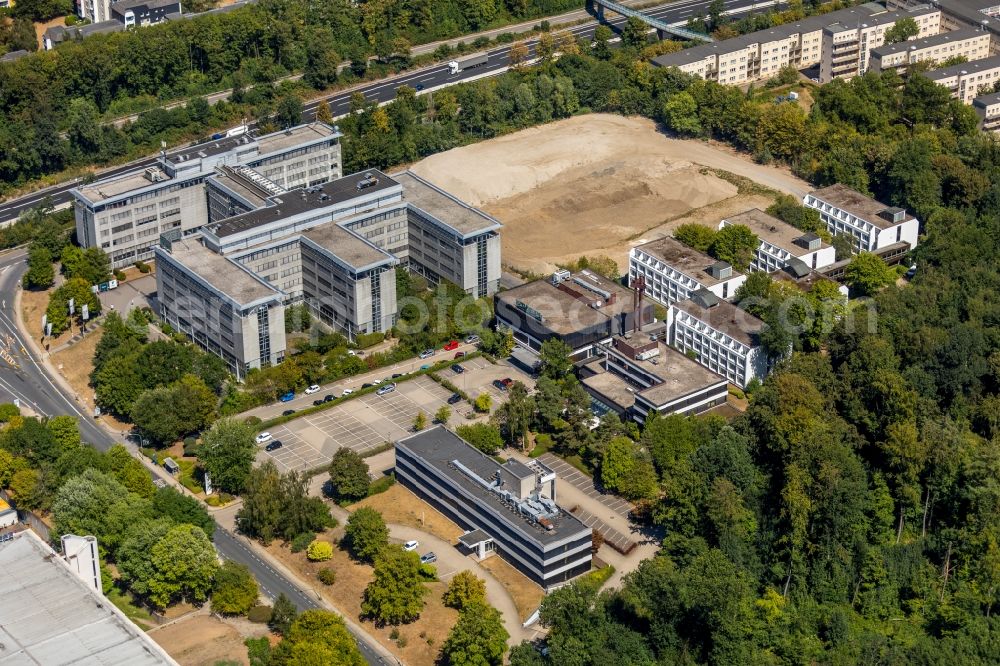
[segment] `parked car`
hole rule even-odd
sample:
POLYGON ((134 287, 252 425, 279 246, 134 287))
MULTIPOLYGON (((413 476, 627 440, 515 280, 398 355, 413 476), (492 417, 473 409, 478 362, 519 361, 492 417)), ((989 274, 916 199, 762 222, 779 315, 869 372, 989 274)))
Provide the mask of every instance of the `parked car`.
POLYGON ((265 431, 258 434, 255 439, 258 444, 266 442, 272 439, 272 436, 270 432, 265 431))
POLYGON ((457 351, 459 352, 456 352, 453 358, 456 359, 464 358, 466 356, 466 352, 462 351, 457 351))
POLYGON ((290 416, 296 413, 296 410, 292 409, 287 409, 282 412, 282 416, 290 416))
POLYGON ((325 404, 323 399, 317 399, 313 401, 313 406, 319 406, 325 404))
POLYGON ((462 396, 458 393, 454 393, 448 398, 447 402, 450 406, 456 404, 462 400, 462 396))
POLYGON ((466 337, 464 341, 467 344, 476 344, 480 342, 480 339, 478 335, 473 334, 466 337))
POLYGON ((271 452, 280 448, 283 446, 283 442, 279 440, 274 440, 265 446, 265 451, 271 452))
POLYGON ((433 552, 428 552, 420 557, 421 564, 429 564, 433 563, 437 561, 437 555, 433 552))
POLYGON ((456 373, 457 374, 461 374, 465 372, 465 370, 461 365, 456 363, 451 366, 452 371, 456 373))
POLYGON ((295 395, 294 392, 288 392, 280 397, 279 400, 282 402, 289 402, 294 399, 295 395))
POLYGON ((492 385, 499 390, 505 392, 507 391, 507 387, 502 380, 498 379, 492 382, 492 385))
POLYGON ((390 383, 381 387, 376 391, 377 395, 385 395, 392 392, 396 389, 396 383, 390 383))
POLYGON ((419 542, 415 540, 404 542, 403 547, 405 551, 412 551, 416 550, 419 546, 419 542))
POLYGON ((319 385, 310 385, 305 391, 305 395, 310 395, 319 392, 321 389, 319 385))
POLYGON ((459 344, 458 340, 451 340, 446 344, 444 345, 443 349, 446 351, 452 351, 458 348, 459 344))
POLYGON ((504 386, 505 390, 510 388, 513 383, 513 380, 508 377, 501 380, 500 380, 504 386))
POLYGON ((431 349, 426 349, 420 353, 419 356, 420 359, 425 359, 430 357, 434 355, 435 354, 435 350, 431 349))
POLYGON ((404 373, 395 373, 392 375, 392 379, 396 379, 404 376, 404 373))
POLYGON ((353 389, 349 388, 345 388, 342 393, 341 395, 344 396, 348 396, 352 394, 353 394, 353 389))
POLYGON ((425 364, 420 366, 420 370, 426 370, 431 368, 431 365, 427 364, 425 364))
POLYGON ((325 403, 332 402, 335 398, 336 397, 332 394, 328 394, 324 396, 323 401, 325 403))
POLYGON ((374 384, 372 383, 363 383, 361 388, 364 389, 374 386, 374 384))

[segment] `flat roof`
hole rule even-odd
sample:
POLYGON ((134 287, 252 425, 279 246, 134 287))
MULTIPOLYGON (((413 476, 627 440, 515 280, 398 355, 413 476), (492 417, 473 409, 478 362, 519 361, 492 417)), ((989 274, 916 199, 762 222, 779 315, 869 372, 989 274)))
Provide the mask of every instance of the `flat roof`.
POLYGON ((242 197, 255 207, 260 207, 266 204, 267 199, 267 195, 264 190, 234 170, 228 169, 221 169, 208 179, 216 182, 223 187, 242 197))
POLYGON ((881 229, 888 229, 909 220, 916 219, 906 211, 904 219, 897 223, 892 222, 878 215, 891 207, 839 183, 810 192, 809 195, 850 213, 881 229))
MULTIPOLYGON (((490 491, 484 484, 490 484, 503 466, 467 443, 458 435, 442 426, 437 426, 398 441, 396 446, 406 449, 445 476, 454 484, 483 503, 491 506, 499 519, 505 522, 518 532, 521 537, 545 545, 584 533, 589 533, 590 529, 574 516, 561 508, 556 515, 547 518, 553 525, 553 530, 547 530, 533 520, 510 510, 496 493, 490 491), (479 478, 475 480, 455 465, 454 460, 479 478)), ((489 534, 489 525, 477 527, 489 534)))
POLYGON ((973 74, 984 71, 995 69, 1000 67, 1000 54, 982 59, 923 72, 922 75, 934 81, 952 77, 962 74, 973 74))
POLYGON ((647 360, 629 360, 661 380, 661 383, 640 391, 640 395, 654 405, 664 405, 719 383, 726 383, 726 379, 702 366, 682 353, 669 347, 662 343, 658 343, 659 355, 647 360))
POLYGON ((957 41, 965 40, 977 37, 985 37, 989 40, 989 34, 972 28, 962 28, 957 30, 945 32, 918 39, 886 44, 871 50, 871 55, 885 56, 903 52, 935 47, 957 41))
POLYGON ((340 135, 333 128, 321 122, 312 122, 262 136, 256 138, 259 150, 259 156, 277 152, 319 139, 334 137, 340 135))
POLYGON ((607 399, 622 410, 627 410, 634 405, 636 388, 615 373, 604 370, 602 361, 596 360, 588 364, 584 367, 595 373, 582 379, 581 383, 585 386, 590 388, 603 397, 607 399))
POLYGON ((398 186, 397 182, 380 171, 373 169, 368 171, 343 177, 314 187, 296 189, 268 199, 270 205, 247 213, 231 217, 206 227, 216 236, 221 239, 309 211, 329 208, 361 196, 365 196, 398 186), (358 189, 358 184, 369 174, 376 180, 374 184, 363 189, 358 189))
POLYGON ((166 160, 175 165, 184 163, 197 158, 203 158, 226 153, 232 151, 241 146, 248 146, 255 143, 255 139, 247 132, 236 136, 219 138, 179 149, 167 155, 166 160))
POLYGON ((128 192, 138 190, 150 186, 158 185, 162 186, 174 180, 157 165, 147 168, 154 169, 162 179, 156 182, 149 180, 146 176, 146 169, 129 172, 121 176, 92 182, 78 188, 79 192, 91 202, 96 203, 128 192))
POLYGON ((239 304, 244 305, 273 296, 280 297, 280 292, 252 274, 237 263, 208 249, 196 240, 187 239, 173 242, 169 254, 174 259, 200 277, 218 291, 228 296, 239 304))
POLYGON ((984 107, 995 104, 1000 103, 1000 92, 977 96, 972 102, 973 106, 984 107))
POLYGON ((410 171, 392 175, 403 187, 405 201, 427 213, 454 230, 463 237, 491 230, 499 229, 502 225, 499 221, 484 212, 465 203, 410 171))
POLYGON ((305 238, 310 240, 328 252, 354 268, 358 269, 382 262, 395 262, 394 257, 340 226, 335 222, 330 222, 310 229, 300 234, 305 238))
MULTIPOLYGON (((682 272, 703 285, 708 286, 719 284, 722 280, 717 279, 707 272, 708 268, 717 263, 717 259, 688 246, 670 235, 638 246, 633 249, 639 250, 659 259, 670 266, 682 272)), ((731 276, 726 281, 742 274, 733 267, 731 276)))
MULTIPOLYGON (((804 255, 812 251, 794 242, 808 233, 797 228, 759 209, 754 208, 732 216, 726 217, 725 221, 734 224, 744 225, 748 227, 760 238, 796 256, 804 255)), ((821 242, 821 247, 829 247, 829 245, 821 242)))
POLYGON ((170 656, 105 598, 90 587, 67 566, 58 555, 29 530, 0 545, 0 646, 0 664, 43 664, 47 666, 89 664, 140 666, 177 665, 170 656))
POLYGON ((671 306, 689 314, 711 327, 748 346, 753 347, 759 345, 759 334, 764 326, 763 322, 749 313, 726 301, 720 301, 718 305, 706 309, 688 299, 675 303, 671 306))
POLYGON ((815 285, 822 282, 830 282, 840 288, 840 283, 822 274, 815 270, 811 270, 805 275, 801 277, 794 276, 786 270, 780 270, 770 273, 773 279, 789 283, 794 285, 803 291, 808 291, 815 285))
POLYGON ((609 304, 604 301, 601 308, 592 308, 587 302, 577 298, 553 285, 550 278, 537 280, 497 293, 496 297, 511 307, 516 309, 518 300, 540 313, 543 318, 542 325, 553 332, 562 335, 568 335, 606 322, 612 317, 632 309, 632 292, 621 285, 589 271, 572 274, 570 281, 566 281, 567 286, 580 290, 586 289, 571 279, 576 277, 605 291, 615 295, 615 302, 609 304))

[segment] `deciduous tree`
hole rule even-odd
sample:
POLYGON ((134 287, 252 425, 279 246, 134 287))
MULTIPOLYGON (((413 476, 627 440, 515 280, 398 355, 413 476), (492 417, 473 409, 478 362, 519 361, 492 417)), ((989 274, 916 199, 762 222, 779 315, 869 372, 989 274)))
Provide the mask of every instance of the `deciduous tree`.
POLYGON ((361 507, 352 513, 347 522, 344 536, 345 544, 353 557, 363 562, 372 563, 380 551, 387 547, 389 533, 382 515, 374 509, 367 507, 361 507))
POLYGON ((381 549, 375 560, 373 578, 365 589, 361 609, 364 616, 372 618, 378 625, 407 623, 417 620, 424 606, 423 596, 428 592, 422 583, 419 556, 414 552, 408 552, 397 546, 386 546, 381 549))
POLYGON ((360 455, 348 448, 342 446, 332 457, 329 470, 331 493, 337 500, 359 500, 367 496, 370 481, 368 465, 360 455))

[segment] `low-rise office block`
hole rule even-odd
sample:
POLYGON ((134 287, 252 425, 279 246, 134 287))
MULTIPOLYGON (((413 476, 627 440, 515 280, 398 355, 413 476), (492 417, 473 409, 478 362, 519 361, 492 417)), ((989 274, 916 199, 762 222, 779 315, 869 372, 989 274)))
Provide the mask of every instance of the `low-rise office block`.
POLYGON ((823 241, 817 234, 804 232, 758 209, 753 209, 728 217, 720 222, 720 229, 733 224, 747 226, 760 240, 750 267, 751 271, 773 272, 784 268, 795 262, 814 270, 834 263, 836 259, 835 249, 823 241))
POLYGON ((846 234, 851 237, 857 250, 873 252, 898 244, 906 244, 910 250, 918 245, 919 221, 903 209, 886 205, 841 184, 836 184, 808 193, 803 200, 804 205, 819 211, 822 220, 831 234, 836 235, 846 234))

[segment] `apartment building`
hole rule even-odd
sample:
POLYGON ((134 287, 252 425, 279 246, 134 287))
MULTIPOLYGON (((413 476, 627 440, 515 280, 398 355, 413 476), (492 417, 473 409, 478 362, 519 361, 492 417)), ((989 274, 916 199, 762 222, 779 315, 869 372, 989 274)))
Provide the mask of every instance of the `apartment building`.
POLYGON ((182 6, 180 0, 120 0, 112 3, 110 7, 111 18, 120 22, 127 27, 153 25, 166 21, 171 15, 178 15, 182 13, 182 6))
POLYGON ((865 73, 870 67, 870 55, 872 50, 884 45, 886 32, 901 19, 912 18, 919 28, 918 40, 940 33, 940 10, 926 4, 914 8, 873 14, 865 20, 856 22, 839 20, 824 27, 822 54, 819 79, 822 84, 837 78, 849 79, 865 73))
POLYGON ((594 400, 604 409, 615 412, 623 418, 631 418, 643 424, 651 411, 661 414, 699 414, 723 403, 727 400, 728 384, 725 378, 703 367, 683 354, 665 345, 657 335, 650 336, 642 333, 628 333, 614 337, 610 342, 600 346, 596 358, 580 368, 581 383, 594 400))
POLYGON ((196 234, 209 220, 209 202, 206 181, 224 166, 251 170, 276 187, 288 189, 324 183, 341 175, 340 131, 323 123, 316 122, 258 137, 246 133, 196 145, 158 157, 156 164, 120 175, 99 180, 73 189, 78 243, 84 247, 100 247, 109 255, 113 268, 119 268, 151 257, 159 235, 179 228, 184 236, 196 234))
POLYGON ((465 442, 461 437, 440 425, 398 441, 395 446, 395 474, 400 483, 413 491, 468 531, 459 538, 460 545, 480 558, 498 554, 543 588, 550 589, 589 571, 591 563, 592 529, 557 504, 555 473, 536 459, 527 464, 511 459, 501 464, 465 442))
POLYGON ((734 385, 744 388, 754 379, 763 380, 769 370, 768 360, 760 341, 760 334, 764 327, 763 322, 745 311, 719 298, 712 292, 702 289, 692 294, 690 298, 671 304, 668 310, 667 327, 670 344, 681 353, 692 354, 695 361, 709 370, 724 377, 734 385))
POLYGON ((652 304, 644 303, 636 322, 636 307, 632 290, 588 270, 573 274, 562 269, 547 279, 533 281, 498 293, 494 297, 495 315, 499 325, 511 330, 517 343, 537 352, 544 341, 553 338, 562 339, 571 349, 573 358, 577 360, 588 358, 597 353, 594 346, 609 342, 614 336, 653 321, 652 304))
POLYGON ((980 95, 987 94, 1000 79, 1000 55, 972 62, 963 63, 927 72, 922 74, 931 80, 949 89, 953 98, 957 98, 965 104, 971 104, 974 99, 980 95))
POLYGON ((979 126, 981 130, 994 132, 1000 130, 1000 93, 993 93, 976 97, 971 104, 979 117, 979 126))
POLYGON ((665 305, 686 299, 696 290, 706 289, 722 299, 732 298, 736 290, 746 281, 746 276, 725 262, 717 260, 671 237, 666 237, 631 248, 629 258, 629 274, 630 284, 635 284, 640 277, 645 280, 645 295, 665 305))
POLYGON ((175 232, 175 241, 165 241, 165 247, 157 249, 157 297, 160 317, 175 329, 187 335, 199 346, 223 359, 232 373, 241 380, 250 369, 265 367, 283 361, 286 348, 284 321, 284 294, 269 283, 241 265, 231 261, 205 247, 195 239, 183 239, 175 232))
POLYGON ((901 208, 887 206, 840 183, 808 193, 803 202, 805 206, 818 210, 829 232, 834 235, 846 234, 851 236, 857 250, 872 252, 884 250, 892 246, 905 244, 907 250, 917 247, 920 221, 901 208))
MULTIPOLYGON (((996 36, 1000 34, 1000 4, 995 0, 887 0, 886 4, 889 9, 908 9, 924 4, 929 4, 936 8, 941 10, 941 28, 944 32, 968 27, 984 30, 996 36)), ((994 54, 1000 47, 994 38, 994 54)))
POLYGON ((991 35, 987 32, 972 28, 963 28, 958 30, 942 33, 924 38, 883 45, 871 51, 869 70, 876 71, 894 70, 902 73, 915 63, 924 62, 936 65, 955 58, 964 58, 968 61, 974 61, 989 57, 991 53, 991 35))
POLYGON ((774 272, 783 269, 793 263, 799 262, 808 269, 813 270, 832 264, 836 261, 835 249, 823 241, 817 234, 804 232, 758 209, 752 209, 720 221, 719 229, 732 225, 742 225, 748 227, 760 240, 750 267, 750 271, 774 272))

